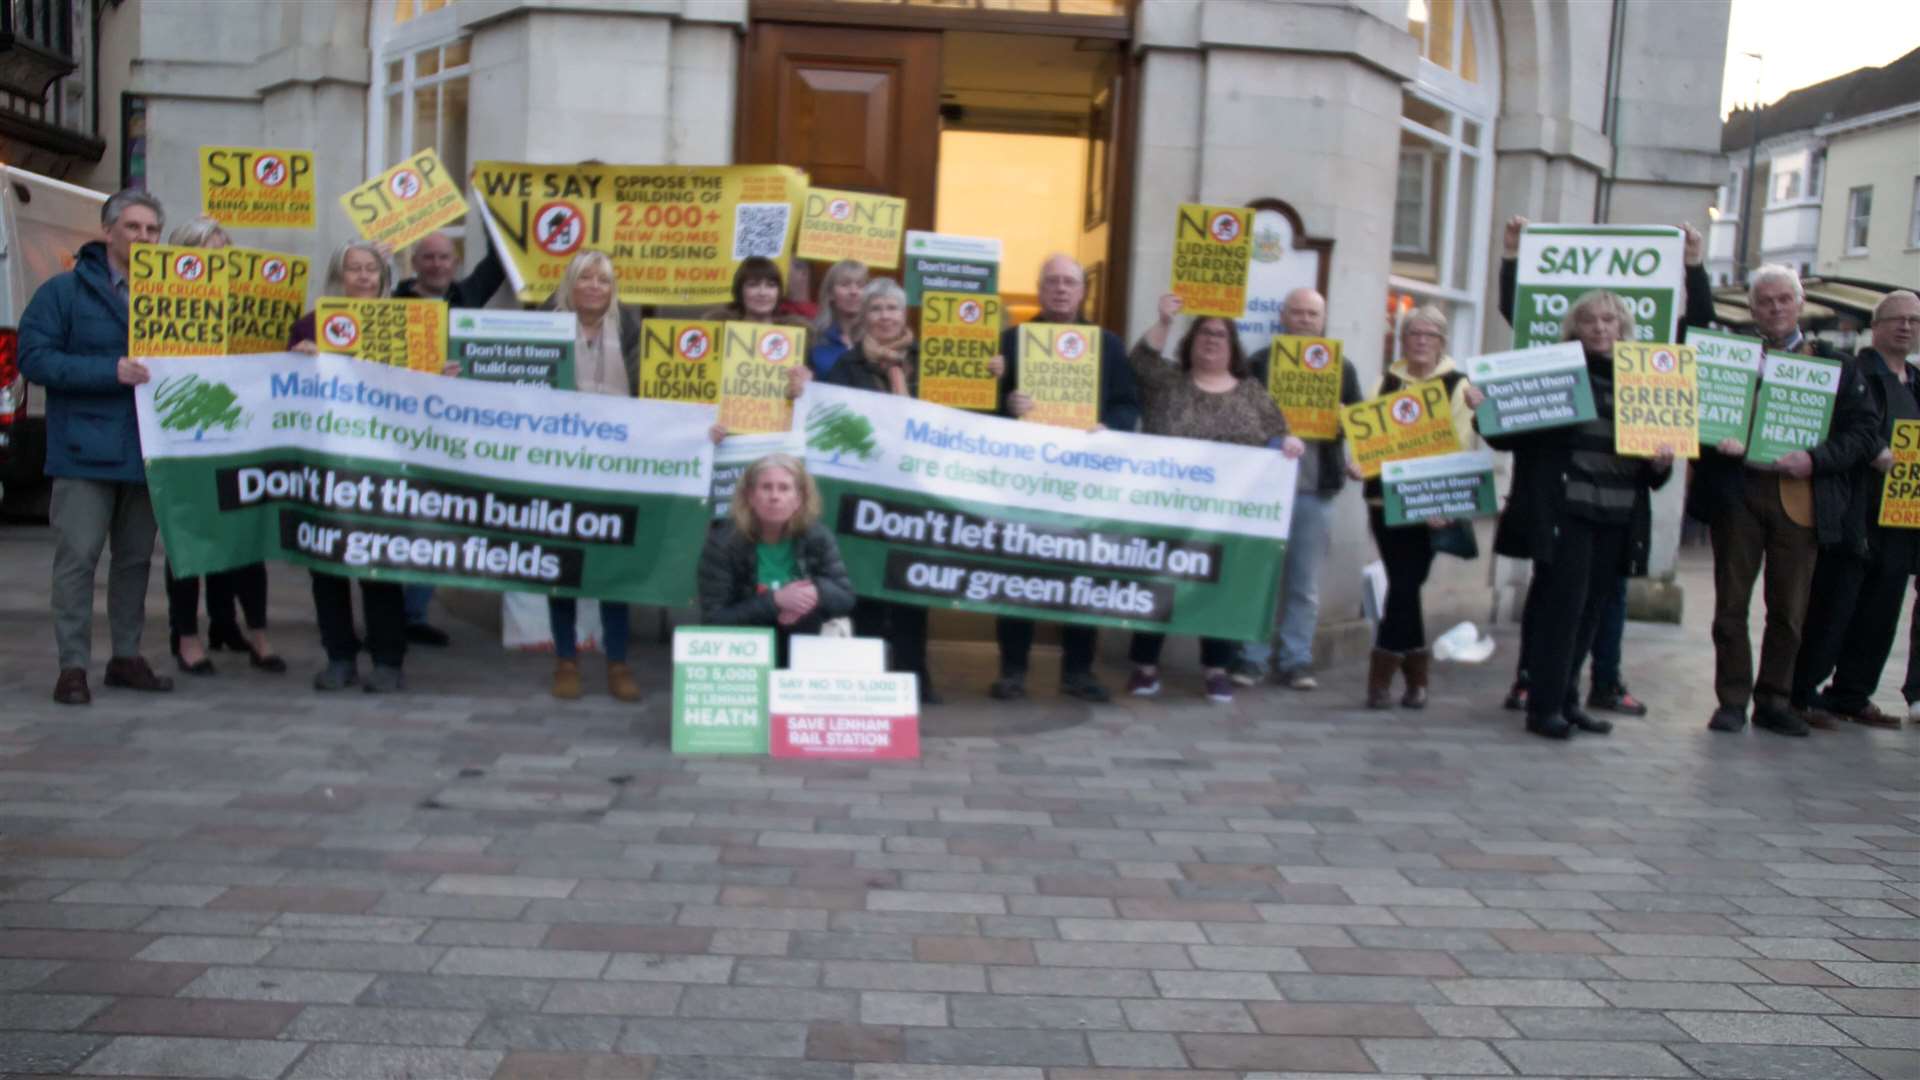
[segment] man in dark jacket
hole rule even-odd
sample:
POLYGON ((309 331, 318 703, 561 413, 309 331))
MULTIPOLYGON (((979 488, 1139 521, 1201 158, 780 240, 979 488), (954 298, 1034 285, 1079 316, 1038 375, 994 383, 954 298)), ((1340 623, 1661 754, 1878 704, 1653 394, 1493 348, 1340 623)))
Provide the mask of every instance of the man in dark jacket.
MULTIPOLYGON (((409 261, 415 276, 402 281, 394 288, 394 298, 442 299, 453 309, 482 308, 506 280, 505 268, 491 246, 472 274, 463 279, 456 279, 458 261, 452 239, 446 232, 436 231, 416 242, 411 249, 409 261)), ((435 590, 433 586, 408 585, 404 590, 407 641, 418 644, 443 647, 450 644, 450 635, 427 622, 428 610, 435 590)))
MULTIPOLYGON (((1329 440, 1307 440, 1308 452, 1301 457, 1285 556, 1275 644, 1265 641, 1245 643, 1231 674, 1236 684, 1253 686, 1266 674, 1269 657, 1273 659, 1273 680, 1295 690, 1310 691, 1318 685, 1310 670, 1319 609, 1318 581, 1324 557, 1330 549, 1330 533, 1335 502, 1346 481, 1344 436, 1340 434, 1329 440)), ((1281 332, 1293 336, 1319 337, 1325 334, 1326 300, 1317 290, 1304 287, 1291 290, 1282 301, 1281 332)), ((1363 400, 1355 365, 1343 356, 1339 400, 1345 406, 1363 400)), ((1271 345, 1252 361, 1252 378, 1265 385, 1269 378, 1271 345)))
POLYGON ((1877 414, 1867 387, 1848 357, 1807 336, 1798 324, 1805 297, 1796 271, 1772 264, 1756 270, 1749 287, 1750 306, 1769 355, 1802 354, 1843 362, 1827 437, 1811 449, 1791 452, 1769 467, 1745 463, 1746 447, 1733 438, 1701 449, 1688 498, 1688 514, 1708 524, 1714 557, 1715 613, 1712 628, 1716 659, 1715 683, 1718 707, 1708 722, 1711 730, 1731 733, 1745 727, 1748 702, 1753 702, 1755 726, 1783 735, 1805 736, 1810 729, 1790 704, 1795 664, 1818 550, 1822 545, 1864 546, 1865 536, 1848 514, 1857 469, 1871 461, 1882 447, 1877 414), (1766 617, 1757 675, 1748 630, 1752 591, 1763 570, 1766 617))
MULTIPOLYGON (((1138 397, 1124 342, 1113 331, 1101 330, 1101 354, 1099 425, 1117 431, 1134 431, 1141 417, 1138 397)), ((1035 322, 1081 323, 1086 292, 1085 271, 1076 260, 1058 253, 1043 262, 1037 289, 1041 310, 1035 322)), ((1062 659, 1061 690, 1068 696, 1094 703, 1110 701, 1110 694, 1092 673, 1098 631, 1088 625, 1066 624, 1061 627, 1062 659)), ((1031 620, 1002 616, 996 620, 1001 676, 989 687, 990 696, 1004 701, 1023 697, 1035 625, 1031 620)), ((1009 325, 1001 334, 1000 357, 1005 365, 999 381, 998 412, 1017 419, 1031 410, 1032 401, 1019 391, 1019 327, 1009 325)))
POLYGON ((128 264, 132 244, 159 242, 165 217, 160 202, 144 192, 130 189, 115 194, 102 207, 104 240, 86 243, 77 254, 74 269, 50 279, 35 294, 19 322, 18 345, 23 375, 47 390, 47 475, 53 479, 50 518, 56 538, 51 596, 59 665, 53 700, 63 704, 88 704, 95 569, 106 545, 112 546, 107 599, 112 650, 103 681, 109 686, 151 691, 170 691, 172 680, 156 675, 139 653, 156 528, 141 451, 133 388, 150 380, 146 365, 127 357, 129 314, 128 264))

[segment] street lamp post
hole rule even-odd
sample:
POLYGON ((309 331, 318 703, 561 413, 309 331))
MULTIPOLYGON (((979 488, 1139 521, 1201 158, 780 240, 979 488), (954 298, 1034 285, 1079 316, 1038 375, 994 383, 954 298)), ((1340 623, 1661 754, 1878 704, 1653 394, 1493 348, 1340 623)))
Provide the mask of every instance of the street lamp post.
POLYGON ((1745 284, 1748 276, 1749 242, 1752 236, 1753 187, 1757 158, 1758 135, 1757 124, 1760 110, 1759 91, 1763 55, 1758 52, 1746 52, 1742 54, 1755 60, 1754 94, 1749 111, 1749 155, 1742 185, 1742 199, 1734 269, 1741 284, 1745 284))

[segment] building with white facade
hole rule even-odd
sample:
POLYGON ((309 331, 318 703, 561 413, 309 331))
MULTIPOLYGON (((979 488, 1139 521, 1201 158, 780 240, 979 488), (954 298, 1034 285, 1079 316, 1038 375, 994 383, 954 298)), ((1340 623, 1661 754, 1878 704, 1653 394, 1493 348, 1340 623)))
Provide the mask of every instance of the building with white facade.
MULTIPOLYGON (((127 0, 98 4, 98 158, 78 155, 69 175, 104 190, 141 179, 181 218, 197 210, 196 152, 203 143, 314 148, 323 191, 341 192, 419 148, 434 146, 456 171, 482 159, 682 165, 774 161, 805 167, 820 184, 906 196, 912 227, 1004 238, 1008 303, 1018 311, 1046 252, 1071 251, 1088 267, 1095 316, 1124 335, 1141 331, 1167 285, 1176 203, 1281 201, 1293 215, 1267 231, 1266 258, 1299 261, 1329 296, 1329 334, 1343 339, 1368 385, 1387 360, 1393 315, 1427 301, 1450 312, 1455 355, 1506 347, 1509 332, 1495 305, 1500 225, 1511 214, 1542 222, 1703 223, 1725 167, 1717 107, 1728 11, 1725 2, 1411 0, 309 0, 299 3, 127 0)), ((1326 641, 1339 652, 1364 643, 1359 568, 1373 557, 1357 492, 1344 499, 1323 592, 1326 641)), ((1484 619, 1512 576, 1491 559, 1437 564, 1428 606, 1484 619)), ((319 233, 249 233, 241 242, 322 256, 349 233, 325 197, 319 233)), ((1661 494, 1657 566, 1669 569, 1678 531, 1679 484, 1661 494)), ((481 236, 468 225, 469 260, 481 236)))

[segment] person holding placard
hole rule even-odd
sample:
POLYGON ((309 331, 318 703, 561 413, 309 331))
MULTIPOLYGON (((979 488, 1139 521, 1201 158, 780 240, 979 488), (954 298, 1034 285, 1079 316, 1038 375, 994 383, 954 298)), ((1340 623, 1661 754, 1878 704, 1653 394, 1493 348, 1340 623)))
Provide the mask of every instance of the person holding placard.
POLYGON ((711 532, 702 553, 698 573, 699 603, 704 626, 766 626, 775 629, 777 666, 786 667, 792 634, 818 634, 824 622, 854 613, 858 602, 831 529, 819 521, 823 500, 802 460, 783 452, 764 456, 749 466, 734 489, 727 517, 711 532))
MULTIPOLYGON (((251 666, 278 675, 288 670, 285 661, 273 651, 266 634, 267 602, 267 577, 265 565, 258 562, 206 575, 205 584, 209 639, 204 646, 199 638, 197 621, 202 579, 175 577, 170 560, 166 566, 171 650, 181 671, 198 676, 216 673, 207 651, 222 648, 249 653, 251 666), (249 630, 243 635, 235 616, 236 600, 249 630)), ((219 249, 231 246, 229 237, 217 220, 202 216, 175 228, 167 241, 173 246, 219 249)))
MULTIPOLYGON (((1318 688, 1311 671, 1314 637, 1318 627, 1320 570, 1331 545, 1331 530, 1335 501, 1345 485, 1344 435, 1337 425, 1332 439, 1303 438, 1310 451, 1301 458, 1285 557, 1281 596, 1273 640, 1245 643, 1231 673, 1236 684, 1252 687, 1266 674, 1270 656, 1273 661, 1271 676, 1279 684, 1302 692, 1318 688)), ((1303 285, 1285 295, 1279 319, 1284 335, 1319 338, 1325 334, 1326 302, 1319 292, 1303 285)), ((1362 401, 1358 373, 1350 360, 1340 357, 1339 404, 1350 405, 1362 401)), ((1254 380, 1268 385, 1273 345, 1251 361, 1254 380)))
POLYGON ((1910 528, 1879 525, 1885 475, 1895 464, 1890 442, 1895 422, 1920 420, 1920 373, 1909 363, 1920 335, 1920 296, 1905 290, 1888 293, 1873 310, 1871 346, 1858 352, 1857 365, 1880 419, 1882 446, 1867 468, 1856 469, 1850 514, 1864 531, 1865 552, 1840 544, 1820 548, 1810 588, 1810 598, 1792 685, 1791 704, 1811 726, 1832 729, 1840 717, 1873 727, 1899 728, 1900 719, 1879 709, 1872 701, 1897 629, 1901 605, 1920 559, 1920 534, 1910 528), (1820 693, 1819 684, 1831 674, 1832 682, 1820 693))
MULTIPOLYGON (((820 378, 823 383, 880 393, 916 397, 918 390, 918 354, 914 336, 906 321, 906 295, 899 284, 889 278, 875 278, 868 283, 862 294, 860 316, 853 329, 851 350, 820 378)), ((927 634, 928 608, 862 596, 851 612, 857 636, 881 638, 890 643, 893 668, 917 674, 922 704, 941 704, 941 697, 933 688, 928 665, 927 634)), ((806 364, 796 364, 789 372, 789 393, 796 398, 815 375, 806 364)))
MULTIPOLYGON (((1125 359, 1125 346, 1117 334, 1101 330, 1100 396, 1097 413, 1101 428, 1132 431, 1139 422, 1139 404, 1134 379, 1125 359)), ((1034 322, 1082 324, 1086 291, 1085 272, 1078 262, 1058 253, 1043 261, 1036 289, 1041 309, 1034 322)), ((1061 692, 1069 697, 1095 704, 1110 701, 1110 692, 1092 673, 1098 638, 1095 627, 1060 623, 1062 657, 1061 692)), ((989 695, 1000 700, 1023 698, 1036 622, 1003 615, 995 620, 1001 675, 989 688, 989 695)), ((1018 420, 1032 412, 1032 398, 1019 391, 1018 349, 1019 327, 1011 324, 1000 331, 999 354, 989 366, 998 378, 998 413, 1018 420)))
POLYGON ((736 269, 731 288, 731 303, 707 313, 704 317, 711 320, 806 326, 809 320, 799 316, 780 312, 785 294, 785 283, 779 266, 774 260, 761 256, 753 256, 743 260, 736 269))
POLYGON ((852 346, 851 331, 858 318, 862 294, 868 279, 868 269, 862 262, 846 258, 834 264, 822 278, 818 296, 818 312, 813 324, 813 345, 808 349, 807 363, 816 374, 824 374, 834 366, 852 346))
MULTIPOLYGON (((1839 363, 1827 434, 1809 448, 1790 451, 1767 465, 1747 460, 1748 445, 1732 438, 1699 450, 1686 512, 1708 525, 1714 555, 1715 607, 1713 630, 1717 707, 1709 721, 1710 730, 1735 733, 1745 726, 1750 702, 1755 726, 1783 735, 1806 736, 1810 727, 1791 705, 1794 672, 1819 548, 1831 544, 1862 552, 1866 542, 1863 523, 1850 513, 1856 470, 1871 461, 1884 446, 1869 390, 1848 358, 1803 332, 1798 323, 1805 299, 1797 273, 1790 267, 1769 264, 1756 270, 1749 285, 1749 302, 1772 367, 1778 357, 1800 353, 1839 363), (1749 635, 1749 612, 1755 580, 1763 580, 1766 617, 1757 672, 1749 635)), ((1766 394, 1769 372, 1763 370, 1757 394, 1766 394)))
POLYGON ((140 653, 151 558, 157 531, 141 450, 133 388, 151 379, 147 365, 126 355, 129 341, 129 263, 132 245, 159 241, 165 213, 157 197, 128 188, 107 199, 101 207, 102 236, 79 247, 72 269, 52 277, 36 291, 19 320, 18 345, 21 374, 46 390, 46 475, 53 481, 49 519, 55 539, 50 597, 59 668, 52 696, 57 703, 80 706, 92 702, 86 678, 91 657, 95 575, 101 555, 111 545, 107 604, 113 651, 104 673, 106 686, 148 691, 170 691, 172 680, 156 674, 140 653))
MULTIPOLYGON (((603 252, 589 249, 574 256, 553 299, 554 310, 576 313, 578 326, 574 355, 575 390, 631 398, 638 380, 639 323, 618 302, 616 273, 611 259, 603 252)), ((578 600, 571 597, 549 596, 547 607, 556 663, 550 693, 565 701, 579 698, 583 691, 577 645, 578 600)), ((631 610, 626 602, 598 601, 609 692, 619 702, 639 701, 640 691, 627 658, 631 610)))
POLYGON ((1593 291, 1572 302, 1563 323, 1562 336, 1583 346, 1596 416, 1573 426, 1485 435, 1489 446, 1514 453, 1513 485, 1496 531, 1495 551, 1505 555, 1531 559, 1534 569, 1521 633, 1531 681, 1525 729, 1542 737, 1564 739, 1577 730, 1606 735, 1613 725, 1580 709, 1578 675, 1619 580, 1646 574, 1651 532, 1651 491, 1663 485, 1672 474, 1677 447, 1663 447, 1650 459, 1624 457, 1616 451, 1614 424, 1614 345, 1636 338, 1636 325, 1630 305, 1613 292, 1593 291))
MULTIPOLYGON (((1303 441, 1289 433, 1287 421, 1263 384, 1253 379, 1232 318, 1209 316, 1193 319, 1176 350, 1177 364, 1169 364, 1162 356, 1174 321, 1185 307, 1180 297, 1170 293, 1160 299, 1157 320, 1141 337, 1127 357, 1143 393, 1145 433, 1272 448, 1297 461, 1307 451, 1303 441)), ((1205 697, 1218 704, 1231 704, 1235 689, 1227 670, 1237 657, 1238 643, 1202 637, 1200 645, 1205 697)), ((1161 690, 1158 664, 1166 635, 1136 630, 1128 652, 1133 665, 1127 691, 1134 696, 1153 696, 1161 690)))
MULTIPOLYGON (((1378 476, 1365 480, 1364 491, 1370 530, 1385 569, 1388 585, 1370 659, 1366 696, 1367 708, 1390 708, 1393 678, 1397 671, 1406 685, 1399 703, 1408 708, 1423 708, 1427 702, 1430 660, 1425 633, 1421 594, 1436 553, 1435 533, 1453 527, 1453 521, 1436 517, 1421 525, 1389 527, 1384 520, 1384 489, 1378 476)), ((1401 314, 1396 334, 1401 354, 1378 382, 1371 397, 1387 396, 1411 384, 1438 379, 1447 391, 1450 417, 1458 449, 1471 445, 1473 411, 1484 399, 1445 353, 1448 319, 1437 306, 1423 305, 1401 314)), ((1363 479, 1358 467, 1349 462, 1348 476, 1363 479)))
MULTIPOLYGON (((364 639, 354 631, 351 584, 348 578, 315 569, 310 571, 311 587, 321 641, 328 661, 312 682, 317 691, 339 691, 360 682, 356 659, 364 644, 374 666, 363 686, 368 693, 393 692, 404 688, 402 669, 407 646, 405 600, 401 584, 364 578, 359 581, 365 633, 364 639)), ((379 244, 357 239, 337 248, 328 265, 323 295, 359 299, 377 299, 386 295, 391 284, 391 267, 379 244)), ((315 354, 317 313, 310 312, 295 324, 287 346, 292 350, 315 354)))

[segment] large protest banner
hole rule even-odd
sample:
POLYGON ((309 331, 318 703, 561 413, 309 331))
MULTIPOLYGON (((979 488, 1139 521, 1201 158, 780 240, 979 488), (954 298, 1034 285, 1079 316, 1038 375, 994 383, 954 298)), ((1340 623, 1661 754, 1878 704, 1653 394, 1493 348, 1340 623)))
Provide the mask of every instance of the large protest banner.
POLYGON ((1920 420, 1896 420, 1893 424, 1889 446, 1895 461, 1883 478, 1881 506, 1877 521, 1881 527, 1920 528, 1920 420))
POLYGON ((1755 389, 1764 358, 1764 342, 1759 339, 1715 332, 1698 328, 1688 328, 1687 344, 1695 350, 1698 391, 1699 443, 1713 447, 1730 438, 1745 446, 1751 421, 1755 389))
POLYGON ((999 296, 927 292, 923 297, 919 367, 919 395, 923 400, 958 408, 994 410, 998 403, 998 379, 987 368, 993 356, 998 355, 1003 307, 999 296))
POLYGON ((230 229, 238 227, 315 229, 316 225, 316 185, 313 152, 303 150, 222 146, 200 147, 200 175, 203 213, 230 229))
POLYGON ((689 602, 707 520, 711 408, 557 391, 529 394, 518 386, 418 374, 344 358, 287 353, 151 362, 152 381, 137 388, 136 403, 154 510, 173 568, 190 577, 270 558, 357 577, 672 605, 689 602))
POLYGON ((309 261, 303 257, 247 248, 231 247, 221 249, 227 264, 229 299, 227 352, 234 355, 264 352, 276 352, 286 348, 292 328, 305 310, 310 271, 309 261))
POLYGON ((1690 347, 1670 343, 1640 344, 1620 342, 1614 348, 1614 421, 1616 454, 1629 457, 1655 457, 1661 449, 1671 449, 1677 458, 1691 459, 1699 457, 1698 420, 1698 388, 1695 355, 1690 347))
POLYGON ((808 465, 823 489, 823 519, 834 531, 859 595, 921 605, 1058 621, 1251 640, 1268 634, 1291 513, 1296 465, 1273 450, 1111 431, 1093 434, 950 409, 898 396, 876 394, 815 383, 798 402, 795 427, 806 432, 808 465))
POLYGON ((397 251, 465 215, 468 207, 459 183, 449 173, 434 149, 426 149, 349 192, 339 200, 363 239, 388 245, 397 251))
POLYGON ((1676 340, 1684 280, 1684 238, 1678 228, 1593 225, 1529 225, 1521 236, 1517 266, 1513 348, 1518 349, 1558 342, 1562 336, 1562 321, 1573 302, 1588 291, 1603 289, 1621 296, 1632 308, 1636 325, 1635 341, 1668 342, 1676 340))
POLYGON ((1773 354, 1766 358, 1765 374, 1757 394, 1746 458, 1756 464, 1773 464, 1790 452, 1812 449, 1826 438, 1843 370, 1841 363, 1805 356, 1773 354))
POLYGON ((790 167, 762 165, 721 167, 587 165, 563 166, 487 161, 476 164, 472 179, 493 243, 505 262, 511 284, 522 302, 541 303, 560 285, 568 264, 581 249, 607 252, 615 265, 620 299, 624 303, 688 305, 728 303, 736 264, 752 255, 774 259, 784 274, 807 183, 805 175, 790 167))
POLYGON ((1487 396, 1475 412, 1480 433, 1487 436, 1564 427, 1595 419, 1596 411, 1583 346, 1577 342, 1561 343, 1480 356, 1468 361, 1467 369, 1471 383, 1487 396))
POLYGON ((1353 462, 1368 480, 1379 476, 1384 462, 1462 451, 1453 423, 1450 398, 1443 380, 1433 379, 1402 386, 1399 390, 1344 407, 1340 414, 1353 462))
POLYGON ((128 356, 217 356, 226 352, 229 293, 227 257, 222 249, 135 243, 130 250, 128 272, 129 308, 128 356))
POLYGON ((888 196, 817 188, 807 191, 796 246, 796 255, 801 259, 829 262, 851 259, 864 263, 869 269, 892 269, 898 266, 906 218, 907 200, 888 196))
POLYGON ((1341 342, 1333 339, 1278 334, 1270 339, 1268 390, 1287 421, 1290 433, 1304 439, 1331 440, 1340 436, 1340 397, 1343 369, 1341 342))

